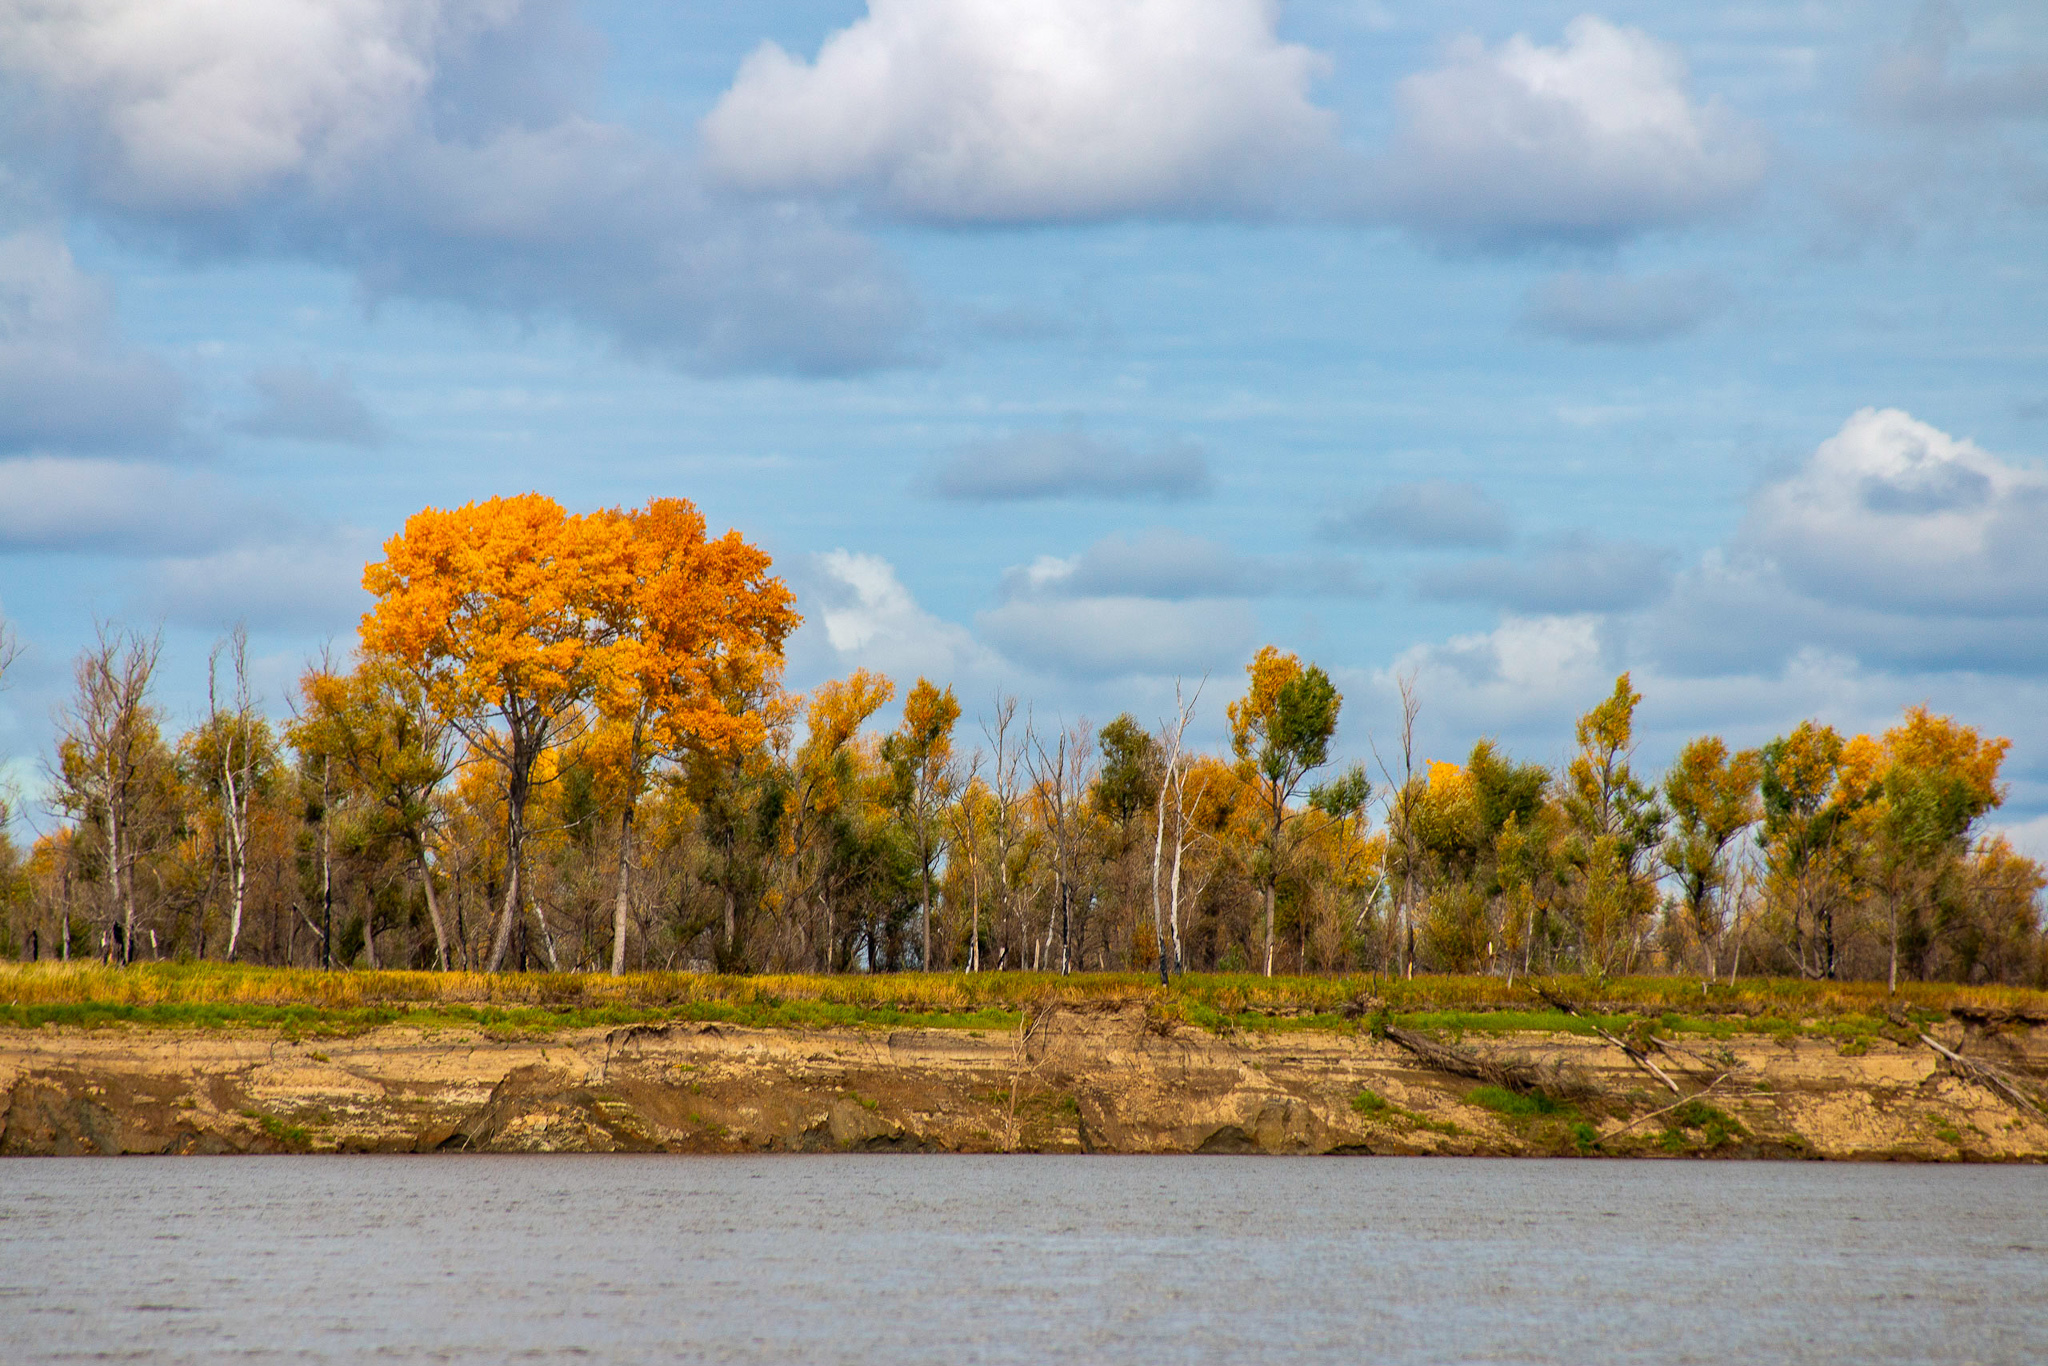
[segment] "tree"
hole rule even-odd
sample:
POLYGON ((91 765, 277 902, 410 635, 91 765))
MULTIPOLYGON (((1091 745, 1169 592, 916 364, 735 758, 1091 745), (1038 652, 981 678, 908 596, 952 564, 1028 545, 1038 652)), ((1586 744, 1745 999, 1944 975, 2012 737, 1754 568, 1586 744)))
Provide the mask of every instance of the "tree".
POLYGON ((1679 883, 1680 900, 1688 925, 1700 944, 1707 981, 1717 976, 1716 950, 1724 927, 1722 901, 1729 874, 1729 847, 1761 816, 1757 796, 1762 770, 1762 754, 1752 749, 1731 754, 1721 737, 1706 735, 1685 745, 1662 785, 1674 825, 1664 844, 1664 859, 1679 883))
POLYGON ((791 870, 791 905, 799 911, 814 901, 819 915, 818 960, 821 971, 834 971, 837 928, 833 898, 840 860, 835 856, 849 845, 845 808, 856 799, 859 780, 854 745, 861 726, 894 696, 894 683, 881 675, 859 668, 846 679, 825 682, 811 696, 806 713, 805 739, 796 751, 782 799, 781 848, 791 870))
POLYGON ((1805 720, 1788 735, 1774 739, 1762 749, 1760 783, 1763 806, 1762 834, 1773 897, 1791 911, 1792 951, 1802 976, 1834 978, 1838 969, 1837 912, 1848 899, 1854 876, 1852 852, 1845 840, 1852 816, 1874 793, 1879 747, 1865 735, 1848 744, 1832 727, 1805 720), (1812 927, 1815 960, 1809 965, 1808 925, 1812 927))
MULTIPOLYGON (((409 853, 418 875, 434 937, 436 968, 445 971, 450 967, 449 936, 438 899, 432 854, 437 813, 433 798, 454 768, 454 745, 447 725, 427 706, 419 679, 391 658, 372 655, 344 675, 325 663, 309 668, 299 681, 304 710, 287 732, 307 772, 339 768, 346 782, 364 795, 370 807, 371 837, 398 839, 409 853)), ((366 942, 375 963, 373 930, 366 922, 366 942)))
POLYGON ((149 696, 161 648, 161 636, 126 633, 101 625, 96 643, 82 652, 75 666, 76 693, 59 713, 58 763, 52 774, 56 805, 82 823, 97 823, 104 861, 103 874, 109 897, 106 922, 117 931, 102 942, 104 952, 125 964, 134 960, 137 908, 134 872, 147 827, 159 812, 158 779, 169 766, 149 696))
POLYGON ((1582 872, 1577 894, 1579 949, 1582 964, 1601 972, 1629 965, 1655 908, 1654 870, 1647 865, 1658 846, 1666 818, 1654 789, 1637 780, 1630 762, 1634 750, 1633 717, 1640 700, 1626 672, 1618 677, 1610 697, 1579 718, 1574 731, 1579 749, 1567 768, 1562 805, 1575 838, 1574 861, 1582 872))
POLYGON ((1085 818, 1084 799, 1091 782, 1089 758, 1092 747, 1085 720, 1070 729, 1060 725, 1050 748, 1027 722, 1025 763, 1030 775, 1035 806, 1051 842, 1055 902, 1048 918, 1046 948, 1056 932, 1060 943, 1059 971, 1064 975, 1073 970, 1075 863, 1085 818))
POLYGON ((545 748, 583 729, 592 697, 623 670, 607 655, 615 639, 621 589, 632 581, 634 558, 624 526, 617 515, 569 516, 557 503, 537 493, 416 513, 384 547, 385 558, 366 567, 363 586, 379 600, 360 629, 363 649, 402 661, 418 678, 429 703, 474 749, 502 767, 507 780, 504 898, 493 935, 486 970, 498 971, 510 946, 513 922, 521 906, 521 871, 534 767, 545 748))
POLYGON ((1281 870, 1283 832, 1291 813, 1289 807, 1307 774, 1326 764, 1342 700, 1324 671, 1312 663, 1305 670, 1297 657, 1270 646, 1263 647, 1247 667, 1249 683, 1246 695, 1228 707, 1234 756, 1257 776, 1266 826, 1260 881, 1264 892, 1264 974, 1272 976, 1276 892, 1281 870))
POLYGON ((1923 705, 1909 708, 1902 723, 1882 736, 1885 766, 1869 810, 1880 838, 1876 875, 1885 888, 1889 925, 1889 988, 1897 991, 1901 904, 1909 897, 1930 901, 1939 882, 1959 869, 1967 852, 1967 831, 1981 815, 2003 803, 2004 792, 1997 775, 2011 742, 2003 738, 1988 739, 1923 705))
POLYGON ((1185 737, 1207 677, 1185 698, 1181 679, 1175 679, 1175 706, 1172 718, 1161 720, 1156 746, 1161 774, 1156 786, 1155 837, 1152 865, 1152 896, 1154 931, 1161 985, 1170 985, 1170 970, 1184 970, 1180 932, 1179 897, 1182 866, 1188 842, 1186 788, 1188 766, 1184 756, 1185 737), (1162 905, 1161 873, 1169 819, 1170 796, 1174 848, 1168 894, 1162 905))
POLYGON ((246 625, 238 624, 227 641, 216 645, 208 661, 209 723, 217 739, 207 777, 216 779, 228 846, 231 893, 231 918, 226 960, 234 960, 240 943, 247 888, 250 830, 249 815, 261 750, 269 749, 269 729, 256 714, 248 679, 246 625), (234 680, 234 707, 224 714, 217 696, 219 658, 228 653, 234 680))
POLYGON ((921 676, 906 697, 900 728, 884 740, 881 756, 892 772, 895 803, 910 836, 917 863, 920 891, 921 967, 931 970, 931 893, 933 862, 943 850, 945 837, 941 816, 958 783, 952 747, 952 731, 962 711, 950 686, 941 690, 921 676))
POLYGON ((779 693, 783 641, 799 622, 788 587, 769 573, 771 558, 733 532, 707 542, 703 515, 686 499, 653 499, 645 509, 596 514, 624 532, 627 553, 601 598, 605 633, 597 705, 606 722, 597 750, 616 781, 620 823, 616 870, 611 973, 623 974, 630 901, 634 820, 650 764, 656 756, 692 749, 728 757, 760 748, 768 726, 761 709, 779 693))

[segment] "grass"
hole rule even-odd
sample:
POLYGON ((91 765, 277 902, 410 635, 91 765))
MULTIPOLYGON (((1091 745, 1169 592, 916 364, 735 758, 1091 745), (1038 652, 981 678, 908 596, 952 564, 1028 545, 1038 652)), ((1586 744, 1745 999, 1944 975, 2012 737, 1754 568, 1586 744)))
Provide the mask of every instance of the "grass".
MULTIPOLYGON (((1142 1008, 1157 1027, 1186 1024, 1217 1032, 1368 1031, 1376 1018, 1453 1034, 1641 1032, 1720 1038, 1759 1032, 1827 1037, 1846 1045, 1884 1032, 1888 999, 1883 984, 1754 979, 1706 988, 1688 978, 1542 978, 1546 991, 1579 1003, 1584 1015, 1567 1015, 1544 1004, 1525 982, 1491 977, 1265 977, 1248 974, 1192 974, 1163 989, 1146 974, 934 973, 740 976, 682 973, 603 975, 278 969, 204 963, 146 963, 126 967, 47 963, 0 964, 0 1026, 260 1027, 302 1036, 347 1033, 396 1022, 524 1033, 680 1021, 797 1028, 940 1028, 991 1031, 1015 1030, 1026 1012, 1057 1004, 1077 1009, 1142 1008)), ((1919 1020, 1941 1019, 1955 1005, 2048 1011, 2048 991, 1915 983, 1902 986, 1895 1002, 1919 1020)))
POLYGON ((1521 1119, 1566 1115, 1574 1113, 1571 1108, 1552 1098, 1539 1089, 1521 1095, 1498 1086, 1486 1085, 1476 1089, 1465 1098, 1468 1102, 1507 1117, 1521 1119))

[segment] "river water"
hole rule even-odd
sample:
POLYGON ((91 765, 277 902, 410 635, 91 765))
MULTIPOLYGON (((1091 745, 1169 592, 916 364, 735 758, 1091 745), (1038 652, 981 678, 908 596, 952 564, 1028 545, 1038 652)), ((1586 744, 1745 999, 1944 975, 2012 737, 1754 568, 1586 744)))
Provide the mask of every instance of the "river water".
POLYGON ((0 1164, 0 1361, 476 1362, 1229 1363, 2038 1363, 2048 1362, 2048 1169, 1740 1163, 1187 1157, 320 1157, 13 1159, 0 1164))

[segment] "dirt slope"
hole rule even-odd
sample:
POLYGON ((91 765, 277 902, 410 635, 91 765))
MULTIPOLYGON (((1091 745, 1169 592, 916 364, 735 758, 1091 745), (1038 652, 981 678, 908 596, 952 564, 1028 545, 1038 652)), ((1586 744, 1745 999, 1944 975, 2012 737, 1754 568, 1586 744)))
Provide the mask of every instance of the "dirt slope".
MULTIPOLYGON (((0 1154, 273 1151, 801 1151, 844 1150, 1691 1155, 1930 1160, 2048 1160, 2048 1121, 1978 1080, 1965 1079, 1923 1042, 1874 1038, 1845 1050, 1834 1040, 1759 1035, 1667 1045, 1650 1059, 1680 1087, 1684 1101, 1612 1043, 1565 1034, 1525 1034, 1464 1040, 1467 1056, 1532 1064, 1547 1081, 1544 1099, 1514 1098, 1438 1069, 1368 1032, 1214 1033, 1150 1020, 1142 1009, 1058 1009, 1015 1031, 768 1030, 714 1025, 634 1026, 521 1038, 391 1025, 349 1037, 293 1040, 273 1031, 123 1028, 0 1030, 0 1154)), ((2035 1088, 2048 1072, 2048 1032, 2023 1020, 1955 1020, 1933 1031, 1938 1040, 2035 1088)))

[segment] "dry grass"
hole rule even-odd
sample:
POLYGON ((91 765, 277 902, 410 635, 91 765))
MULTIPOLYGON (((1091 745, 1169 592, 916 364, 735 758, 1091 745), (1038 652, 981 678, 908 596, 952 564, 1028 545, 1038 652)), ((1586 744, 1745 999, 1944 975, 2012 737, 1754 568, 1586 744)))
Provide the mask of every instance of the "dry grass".
MULTIPOLYGON (((97 1008, 106 1019, 149 1017, 169 1024, 187 1013, 206 1022, 260 1021, 276 1010, 353 1017, 367 1023, 405 1016, 447 1014, 532 1024, 546 1015, 595 1023, 641 1018, 720 1018, 746 1022, 829 1025, 894 1024, 909 1018, 969 1028, 1014 1020, 1025 1008, 1143 1006, 1155 1016, 1213 1027, 1332 1028, 1366 1023, 1369 1015, 1504 1014, 1526 1029, 1534 1016, 1554 1016, 1528 984, 1491 977, 1276 977, 1230 974, 1190 974, 1163 990, 1151 976, 1136 974, 931 973, 759 976, 659 973, 625 975, 317 971, 204 964, 143 963, 125 968, 46 963, 0 964, 0 1006, 15 1024, 75 1017, 66 1008, 97 1008)), ((1883 984, 1757 979, 1703 989, 1698 979, 1655 977, 1602 980, 1558 976, 1541 980, 1546 991, 1600 1014, 1792 1022, 1881 1017, 1889 1003, 1939 1015, 1958 1005, 2048 1013, 2048 991, 1911 982, 1890 999, 1883 984)))

